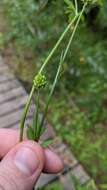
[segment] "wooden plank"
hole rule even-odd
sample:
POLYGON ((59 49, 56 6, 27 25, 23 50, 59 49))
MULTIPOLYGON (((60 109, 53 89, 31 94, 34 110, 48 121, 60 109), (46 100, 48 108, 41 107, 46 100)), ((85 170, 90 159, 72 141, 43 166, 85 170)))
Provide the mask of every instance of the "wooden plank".
POLYGON ((19 88, 15 88, 11 89, 11 93, 10 91, 3 92, 5 93, 0 93, 0 104, 4 104, 2 103, 13 100, 17 98, 17 99, 21 97, 21 96, 25 96, 26 95, 26 91, 24 90, 22 86, 17 87, 19 88))
POLYGON ((45 186, 50 183, 51 183, 57 179, 57 175, 53 174, 54 175, 50 174, 42 174, 39 179, 35 187, 35 190, 38 190, 36 189, 41 188, 45 186))
POLYGON ((78 165, 71 170, 71 174, 79 181, 81 185, 89 182, 90 178, 90 177, 85 171, 83 167, 79 164, 80 165, 78 165))
POLYGON ((0 93, 4 93, 8 91, 10 91, 14 88, 18 88, 20 85, 20 84, 15 78, 12 82, 10 81, 6 82, 5 84, 1 83, 0 86, 0 93))
POLYGON ((0 57, 0 67, 4 66, 5 65, 3 59, 1 55, 0 57))
POLYGON ((24 107, 24 106, 26 103, 28 96, 26 95, 27 96, 23 96, 17 99, 17 98, 11 101, 5 102, 5 103, 0 105, 0 116, 1 118, 4 114, 5 115, 10 112, 14 112, 16 110, 20 109, 20 107, 24 107))
MULTIPOLYGON (((17 111, 4 116, 0 118, 0 127, 3 128, 8 128, 14 125, 19 122, 20 122, 21 116, 22 118, 23 109, 24 108, 21 109, 17 111)), ((31 115, 29 114, 29 116, 33 116, 31 115)))
MULTIPOLYGON (((28 126, 29 128, 29 123, 31 126, 32 122, 32 117, 33 116, 29 115, 26 120, 25 123, 25 128, 24 131, 28 126)), ((19 129, 20 125, 20 123, 21 117, 20 120, 19 120, 15 123, 14 123, 10 126, 5 128, 10 128, 19 129)))
POLYGON ((0 73, 7 72, 9 72, 9 69, 7 65, 3 65, 5 66, 0 66, 0 73))
POLYGON ((12 75, 7 75, 9 76, 5 75, 0 75, 0 83, 4 83, 11 80, 11 82, 14 78, 14 76, 12 75))
POLYGON ((70 173, 65 174, 67 175, 63 175, 60 177, 60 181, 62 185, 64 190, 76 190, 74 184, 72 177, 70 174, 70 173))

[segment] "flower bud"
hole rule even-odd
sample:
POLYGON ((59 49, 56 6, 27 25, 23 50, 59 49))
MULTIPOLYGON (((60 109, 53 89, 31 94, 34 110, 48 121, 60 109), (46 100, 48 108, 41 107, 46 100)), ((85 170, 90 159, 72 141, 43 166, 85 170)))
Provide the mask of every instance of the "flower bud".
POLYGON ((33 81, 33 83, 36 89, 37 87, 37 89, 44 88, 46 86, 47 82, 45 75, 41 74, 37 74, 39 75, 36 75, 33 81))

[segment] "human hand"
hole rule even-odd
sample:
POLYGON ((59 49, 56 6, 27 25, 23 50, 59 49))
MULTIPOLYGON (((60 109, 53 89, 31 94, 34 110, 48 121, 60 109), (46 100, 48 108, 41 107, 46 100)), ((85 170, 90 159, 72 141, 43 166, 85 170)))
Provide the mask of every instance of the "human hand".
POLYGON ((0 129, 0 159, 2 159, 0 165, 0 189, 7 190, 32 190, 39 177, 42 172, 51 173, 56 173, 60 172, 63 168, 63 166, 62 162, 58 156, 50 150, 48 149, 43 149, 38 143, 31 141, 27 140, 21 143, 18 143, 19 132, 17 130, 7 129, 0 129))

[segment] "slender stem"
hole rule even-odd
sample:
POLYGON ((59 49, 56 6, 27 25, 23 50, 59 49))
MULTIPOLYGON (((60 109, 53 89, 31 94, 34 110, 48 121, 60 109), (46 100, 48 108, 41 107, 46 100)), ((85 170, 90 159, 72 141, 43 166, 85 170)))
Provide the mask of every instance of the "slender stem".
POLYGON ((85 3, 80 13, 77 21, 72 34, 66 49, 64 53, 63 59, 65 60, 66 56, 71 44, 73 39, 78 26, 82 15, 84 11, 87 4, 88 3, 85 3))
POLYGON ((78 5, 77 0, 75 0, 75 4, 76 16, 78 13, 78 5))
POLYGON ((79 23, 82 15, 87 4, 88 3, 85 3, 79 15, 77 22, 75 26, 72 34, 68 44, 64 53, 63 57, 61 56, 59 67, 54 81, 52 89, 49 95, 49 98, 48 98, 45 110, 41 123, 40 127, 41 129, 43 125, 44 123, 44 122, 47 112, 50 101, 55 88, 57 79, 59 74, 61 63, 64 62, 65 59, 69 49, 72 41, 74 37, 76 31, 79 23))
POLYGON ((62 41, 64 37, 67 33, 77 18, 78 16, 77 14, 66 28, 57 42, 48 56, 40 69, 39 73, 41 73, 46 65, 49 61, 55 52, 62 41))
POLYGON ((30 106, 33 94, 35 89, 34 84, 31 90, 30 94, 28 98, 27 103, 25 107, 21 121, 20 126, 20 141, 24 140, 23 139, 23 135, 25 123, 26 117, 30 106))
POLYGON ((37 99, 36 112, 34 126, 34 134, 35 140, 37 138, 38 128, 38 123, 39 109, 39 91, 38 89, 37 95, 37 99))
MULTIPOLYGON (((72 21, 71 23, 70 21, 70 23, 62 34, 61 36, 52 50, 42 66, 39 72, 40 74, 48 62, 51 58, 52 56, 55 52, 62 41, 64 37, 67 33, 70 28, 77 18, 77 14, 72 21)), ((21 122, 20 127, 20 141, 24 140, 23 139, 23 136, 24 126, 26 118, 30 105, 32 98, 35 88, 34 86, 33 86, 30 94, 26 105, 24 111, 21 122)))
MULTIPOLYGON (((76 15, 72 21, 67 27, 61 36, 52 50, 42 66, 39 72, 40 74, 48 62, 51 58, 54 53, 62 41, 64 37, 70 28, 77 18, 78 17, 78 19, 72 34, 66 49, 64 54, 63 56, 63 60, 60 60, 60 62, 63 62, 66 57, 68 51, 70 47, 70 45, 73 39, 79 23, 82 15, 84 11, 87 4, 86 2, 83 7, 81 13, 80 11, 79 18, 77 13, 77 15, 76 15)), ((20 141, 24 140, 23 139, 23 134, 26 117, 31 103, 31 102, 33 94, 35 89, 34 84, 33 86, 30 94, 26 105, 24 111, 21 122, 20 127, 20 141)), ((49 98, 47 102, 46 108, 45 109, 45 113, 41 123, 41 127, 44 122, 44 119, 46 115, 50 101, 52 95, 56 84, 57 79, 59 74, 60 68, 61 63, 60 63, 55 79, 54 84, 53 82, 53 87, 50 93, 49 98)), ((77 1, 74 2, 77 3, 77 1)))
POLYGON ((44 124, 45 118, 47 114, 49 105, 53 94, 55 88, 57 83, 58 78, 61 68, 61 66, 63 62, 63 55, 61 54, 60 60, 56 75, 53 83, 52 88, 49 94, 46 104, 45 110, 40 124, 40 130, 38 135, 38 139, 40 137, 42 128, 44 124))

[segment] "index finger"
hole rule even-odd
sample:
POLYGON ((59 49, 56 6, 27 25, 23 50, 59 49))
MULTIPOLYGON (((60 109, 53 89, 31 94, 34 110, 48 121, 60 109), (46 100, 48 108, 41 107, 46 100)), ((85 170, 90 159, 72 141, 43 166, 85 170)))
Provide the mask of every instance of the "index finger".
POLYGON ((19 142, 19 131, 16 129, 0 129, 0 159, 5 156, 6 153, 14 146, 19 142))

